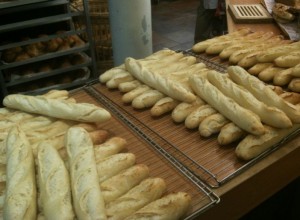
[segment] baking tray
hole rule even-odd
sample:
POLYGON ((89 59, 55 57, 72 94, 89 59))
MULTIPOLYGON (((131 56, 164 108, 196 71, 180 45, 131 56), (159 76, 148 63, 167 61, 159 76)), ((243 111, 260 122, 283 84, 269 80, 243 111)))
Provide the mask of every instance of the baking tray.
MULTIPOLYGON (((182 191, 189 193, 192 198, 191 208, 184 219, 193 219, 219 202, 220 198, 216 195, 188 169, 173 157, 161 148, 156 145, 155 141, 152 141, 148 138, 146 139, 133 130, 128 128, 129 124, 124 124, 117 115, 112 114, 112 118, 108 121, 101 124, 102 128, 108 131, 111 136, 116 136, 124 138, 127 142, 126 149, 127 151, 135 154, 137 162, 145 164, 149 167, 150 172, 150 176, 163 178, 166 182, 167 186, 167 193, 182 191)), ((80 102, 91 103, 105 108, 110 111, 106 106, 99 102, 99 100, 92 95, 89 88, 86 85, 85 87, 70 91, 70 95, 80 102)))
POLYGON ((183 123, 175 123, 172 119, 170 114, 166 114, 159 117, 155 117, 151 116, 149 109, 140 110, 134 109, 131 105, 123 103, 121 99, 123 94, 118 89, 110 89, 96 80, 85 87, 85 90, 97 99, 99 103, 103 104, 133 130, 145 139, 150 139, 150 142, 155 142, 154 146, 171 155, 200 179, 210 187, 215 188, 219 187, 246 170, 290 140, 300 133, 300 129, 290 135, 255 158, 249 161, 239 160, 235 154, 235 148, 238 143, 234 143, 224 146, 220 146, 217 141, 217 135, 207 138, 201 137, 197 129, 192 130, 185 127, 183 123))

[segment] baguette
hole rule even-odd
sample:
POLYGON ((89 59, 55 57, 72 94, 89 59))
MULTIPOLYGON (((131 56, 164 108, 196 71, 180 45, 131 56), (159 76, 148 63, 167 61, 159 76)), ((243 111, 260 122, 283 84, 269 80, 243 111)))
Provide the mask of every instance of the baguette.
POLYGON ((259 100, 247 90, 233 82, 227 75, 221 74, 215 71, 210 71, 207 76, 208 80, 214 85, 225 95, 231 98, 237 102, 241 106, 253 112, 260 117, 260 120, 266 124, 279 128, 287 128, 292 126, 292 122, 284 112, 277 108, 268 106, 259 100))
POLYGON ((129 191, 125 194, 113 201, 107 204, 106 207, 108 219, 115 220, 122 220, 129 216, 141 208, 153 201, 161 197, 166 190, 166 184, 164 180, 160 178, 149 178, 144 180, 138 185, 134 187, 129 191))
POLYGON ((145 92, 151 89, 149 86, 143 84, 138 86, 137 87, 130 91, 126 93, 122 96, 122 101, 125 103, 130 103, 134 100, 133 99, 145 92))
POLYGON ((171 116, 174 121, 178 123, 185 121, 186 117, 192 112, 200 106, 205 104, 205 102, 201 99, 198 96, 195 102, 191 103, 186 103, 184 102, 177 105, 172 112, 172 114, 171 116))
POLYGON ((215 113, 205 118, 200 124, 198 129, 201 136, 206 137, 208 137, 212 135, 220 132, 221 128, 225 125, 229 123, 229 120, 225 118, 222 114, 218 113, 215 113))
POLYGON ((38 177, 39 189, 40 195, 40 199, 42 206, 42 212, 46 219, 51 219, 55 220, 60 219, 74 219, 75 216, 73 211, 71 197, 71 191, 69 175, 64 163, 60 157, 57 151, 53 146, 46 144, 42 144, 39 149, 37 157, 38 177))
POLYGON ((164 220, 171 220, 169 219, 175 220, 183 218, 186 214, 190 208, 191 204, 191 199, 190 195, 184 192, 179 192, 175 193, 172 193, 165 196, 150 203, 139 210, 125 219, 126 220, 145 220, 149 219, 164 220))
POLYGON ((149 169, 146 165, 142 164, 138 164, 133 166, 106 180, 100 184, 100 187, 106 204, 116 199, 121 196, 127 192, 132 188, 137 185, 143 180, 147 178, 149 175, 149 169))
POLYGON ((122 83, 126 82, 130 82, 134 80, 135 80, 133 76, 128 72, 124 70, 124 72, 120 72, 112 77, 109 81, 106 82, 107 89, 108 88, 113 89, 118 88, 119 84, 122 83))
POLYGON ((164 97, 156 102, 151 109, 150 112, 152 116, 159 116, 171 111, 179 104, 178 101, 175 100, 170 97, 164 97))
POLYGON ((93 144, 91 140, 87 131, 82 128, 78 127, 73 127, 68 130, 66 137, 66 145, 68 156, 68 160, 70 172, 71 187, 73 202, 74 210, 78 219, 107 219, 105 211, 105 206, 103 197, 100 189, 98 176, 96 164, 94 155, 93 144))
POLYGON ((156 102, 165 97, 162 93, 156 90, 149 90, 136 97, 132 100, 132 106, 137 109, 142 109, 152 107, 156 102))
POLYGON ((251 75, 255 75, 256 76, 265 69, 274 65, 273 63, 258 63, 256 64, 249 69, 248 70, 248 71, 251 75))
POLYGON ((261 122, 258 116, 253 112, 242 107, 233 100, 233 99, 226 96, 222 93, 206 79, 200 76, 192 76, 190 80, 191 85, 195 92, 209 104, 224 116, 233 122, 238 126, 248 132, 255 135, 262 135, 264 132, 264 127, 261 122), (233 111, 236 114, 232 114, 233 111))
POLYGON ((300 123, 300 113, 298 109, 293 105, 287 102, 275 93, 271 88, 267 86, 261 81, 255 77, 247 73, 247 71, 240 67, 236 66, 230 66, 232 67, 228 67, 228 72, 231 79, 236 83, 244 87, 253 94, 256 98, 262 102, 264 102, 266 105, 273 106, 281 110, 290 118, 293 123, 300 123))
POLYGON ((297 65, 293 67, 292 71, 292 75, 296 77, 300 77, 300 63, 298 64, 297 65))
POLYGON ((51 90, 46 93, 41 96, 43 96, 47 98, 58 99, 68 99, 69 97, 69 92, 66 90, 51 90))
POLYGON ((239 140, 246 135, 246 132, 244 131, 233 123, 231 122, 229 123, 228 123, 222 127, 219 134, 218 135, 217 139, 219 144, 222 145, 226 145, 234 142, 239 140))
POLYGON ((298 51, 293 51, 293 52, 277 57, 274 61, 275 65, 277 65, 279 67, 287 68, 296 66, 296 65, 300 63, 300 52, 298 51))
POLYGON ((284 86, 289 84, 289 83, 292 79, 293 78, 292 73, 292 68, 287 68, 289 69, 285 69, 278 72, 274 75, 273 80, 273 84, 277 86, 284 86))
POLYGON ((266 126, 266 131, 264 135, 258 136, 248 135, 240 142, 236 148, 235 152, 238 157, 239 158, 243 160, 250 160, 256 157, 268 149, 273 147, 276 144, 283 140, 286 136, 290 134, 294 131, 300 128, 300 124, 294 124, 292 128, 284 129, 276 129, 272 127, 266 126))
POLYGON ((292 90, 291 91, 300 93, 300 78, 294 78, 289 82, 288 87, 288 89, 292 90))
POLYGON ((124 82, 120 83, 118 86, 118 88, 120 91, 125 93, 130 91, 136 88, 141 85, 140 81, 136 80, 132 80, 134 81, 124 82))
POLYGON ((32 150, 24 132, 18 127, 14 126, 9 132, 5 142, 6 150, 7 154, 6 155, 7 159, 5 200, 4 204, 3 213, 4 219, 36 219, 37 212, 36 193, 35 167, 34 163, 34 159, 33 155, 32 150))
POLYGON ((269 82, 272 81, 275 75, 284 70, 284 68, 276 67, 277 66, 273 66, 269 67, 265 69, 258 74, 258 78, 263 81, 265 82, 269 82))
POLYGON ((102 183, 102 182, 128 168, 134 165, 136 160, 135 155, 131 153, 119 153, 105 158, 97 163, 98 178, 98 182, 102 183))
POLYGON ((92 104, 84 103, 71 103, 63 100, 51 99, 39 96, 40 97, 36 97, 27 95, 15 94, 4 97, 3 104, 8 107, 24 111, 26 112, 39 114, 57 118, 77 121, 84 122, 103 122, 109 120, 111 116, 110 113, 103 108, 96 106, 92 104))
POLYGON ((290 103, 295 105, 296 104, 300 103, 300 95, 299 93, 291 92, 283 92, 285 93, 281 93, 280 96, 282 98, 286 101, 290 103))
POLYGON ((123 64, 117 67, 115 67, 106 71, 99 76, 99 80, 101 83, 105 83, 109 81, 114 76, 125 71, 125 65, 123 64))
POLYGON ((193 129, 199 127, 200 123, 207 117, 217 112, 216 111, 216 110, 209 105, 206 104, 199 107, 193 111, 186 117, 185 122, 185 126, 190 129, 193 129))

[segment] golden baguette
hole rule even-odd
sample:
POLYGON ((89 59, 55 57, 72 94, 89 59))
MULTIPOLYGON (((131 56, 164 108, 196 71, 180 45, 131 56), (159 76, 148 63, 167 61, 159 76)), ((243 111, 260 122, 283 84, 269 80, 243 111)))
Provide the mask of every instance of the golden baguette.
POLYGON ((252 75, 255 75, 256 76, 265 69, 270 67, 274 65, 273 63, 258 63, 256 64, 249 69, 248 68, 248 72, 252 75))
POLYGON ((37 161, 39 190, 39 199, 41 202, 42 212, 46 219, 52 220, 63 219, 73 219, 75 216, 72 205, 70 181, 68 172, 63 161, 60 157, 57 151, 54 147, 49 144, 42 144, 39 149, 36 161, 37 161))
POLYGON ((115 220, 122 220, 129 216, 141 208, 153 201, 161 197, 166 190, 166 184, 164 180, 160 178, 149 178, 144 180, 138 185, 134 187, 125 194, 110 203, 106 204, 106 210, 108 219, 115 220))
POLYGON ((138 86, 132 90, 126 93, 122 96, 122 101, 125 103, 130 103, 134 100, 133 99, 147 91, 151 89, 150 87, 144 84, 142 84, 138 86))
POLYGON ((294 78, 289 82, 288 87, 291 91, 300 93, 300 78, 294 78))
POLYGON ((276 65, 280 67, 286 68, 293 67, 300 63, 300 52, 298 51, 293 51, 293 52, 277 57, 274 61, 275 65, 276 65))
POLYGON ((172 193, 165 196, 150 203, 139 210, 132 215, 131 215, 125 219, 128 220, 145 220, 149 219, 164 220, 177 220, 183 218, 190 208, 191 203, 191 199, 190 195, 184 192, 178 192, 176 193, 172 193))
POLYGON ((280 96, 282 98, 286 101, 290 103, 295 105, 296 104, 300 103, 300 95, 299 93, 291 92, 283 92, 285 93, 281 93, 280 96))
POLYGON ((6 188, 4 205, 3 212, 4 219, 36 219, 37 208, 36 195, 36 189, 35 170, 34 159, 31 147, 29 142, 27 139, 25 134, 19 127, 15 126, 10 131, 5 141, 6 145, 7 158, 6 179, 6 188))
POLYGON ((217 112, 216 110, 209 105, 206 104, 199 107, 193 111, 186 117, 185 122, 185 126, 190 129, 193 129, 199 127, 200 123, 207 117, 217 112))
POLYGON ((130 91, 136 88, 141 85, 141 82, 137 80, 132 80, 134 81, 124 82, 120 83, 118 86, 118 88, 120 91, 125 93, 130 91))
POLYGON ((152 107, 150 111, 151 115, 154 116, 159 116, 171 111, 180 103, 178 101, 173 99, 170 97, 164 97, 156 102, 152 107))
POLYGON ((68 160, 71 184, 71 188, 73 201, 74 210, 76 214, 77 219, 107 219, 105 212, 105 206, 102 194, 99 185, 99 181, 95 159, 94 155, 93 144, 91 140, 87 131, 82 128, 78 127, 70 127, 66 135, 65 145, 67 149, 68 156, 68 160))
POLYGON ((266 126, 266 130, 265 134, 260 136, 248 135, 240 142, 236 148, 235 152, 237 156, 241 159, 246 160, 251 160, 251 159, 256 157, 282 140, 288 135, 292 133, 294 131, 300 128, 300 124, 294 124, 292 128, 284 129, 276 129, 272 127, 266 126))
POLYGON ((294 66, 292 71, 292 75, 296 77, 300 77, 300 63, 298 64, 295 66, 294 66))
POLYGON ((3 104, 8 107, 24 111, 26 112, 39 114, 57 118, 77 121, 84 122, 103 122, 109 120, 111 116, 109 112, 103 108, 97 106, 92 104, 84 103, 73 103, 62 100, 52 99, 47 98, 39 96, 33 96, 17 94, 13 94, 5 97, 3 101, 3 104))
POLYGON ((115 67, 106 71, 99 76, 99 81, 102 83, 106 83, 108 81, 114 76, 125 71, 125 66, 123 63, 122 65, 115 67))
POLYGON ((162 93, 156 90, 148 90, 136 97, 132 100, 132 106, 137 109, 142 109, 152 107, 156 102, 165 97, 166 96, 162 93))
POLYGON ((146 179, 149 175, 149 169, 146 165, 142 164, 138 164, 128 168, 116 175, 102 182, 100 185, 104 200, 106 204, 116 199, 121 196, 127 192, 132 188, 139 184, 142 180, 146 179))
POLYGON ((247 135, 245 134, 247 133, 233 123, 231 122, 229 123, 228 123, 222 127, 219 134, 218 135, 217 139, 219 144, 222 145, 226 145, 234 142, 240 140, 243 136, 247 135))
POLYGON ((198 129, 201 136, 206 137, 208 137, 212 135, 220 132, 221 128, 230 122, 230 121, 221 114, 219 113, 215 113, 205 118, 200 124, 198 129))
POLYGON ((266 105, 273 106, 281 110, 290 118, 293 123, 300 123, 300 111, 293 105, 287 102, 275 93, 271 88, 267 86, 261 81, 255 77, 247 73, 247 71, 240 67, 236 66, 230 66, 232 67, 228 67, 228 72, 231 79, 236 83, 244 87, 253 94, 256 98, 262 102, 264 102, 266 105))
POLYGON ((243 107, 236 103, 233 99, 226 96, 221 92, 206 79, 201 76, 194 76, 190 78, 191 86, 198 95, 209 104, 224 116, 233 122, 241 128, 250 133, 256 135, 260 135, 264 133, 264 127, 261 122, 259 117, 251 111, 243 107), (236 114, 231 114, 234 112, 236 114))
POLYGON ((284 86, 289 84, 289 83, 292 79, 293 78, 292 73, 292 68, 287 68, 289 69, 284 69, 276 73, 275 74, 273 78, 273 84, 277 86, 284 86))
POLYGON ((113 76, 110 80, 106 82, 106 87, 112 89, 118 88, 118 87, 120 83, 129 82, 134 80, 133 76, 128 72, 124 70, 124 72, 121 72, 113 76))

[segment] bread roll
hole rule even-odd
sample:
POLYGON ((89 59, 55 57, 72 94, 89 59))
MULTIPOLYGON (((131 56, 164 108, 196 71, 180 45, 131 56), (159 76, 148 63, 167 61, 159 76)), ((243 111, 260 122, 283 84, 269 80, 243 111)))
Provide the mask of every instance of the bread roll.
POLYGON ((263 81, 265 82, 269 82, 272 81, 275 75, 284 70, 284 68, 276 67, 277 66, 273 66, 269 67, 265 69, 258 74, 258 78, 263 81))
POLYGON ((150 112, 152 116, 159 116, 171 111, 179 104, 179 102, 175 100, 170 97, 164 97, 156 102, 151 109, 150 112))
POLYGON ((273 63, 258 63, 256 64, 249 69, 248 70, 248 71, 251 75, 255 75, 256 76, 265 69, 274 65, 273 63))
POLYGON ((131 215, 125 219, 128 220, 145 220, 149 219, 166 220, 178 220, 183 218, 187 213, 190 207, 191 203, 191 199, 190 195, 184 192, 178 192, 176 193, 172 193, 165 196, 150 203, 139 210, 132 215, 131 215))
POLYGON ((278 57, 274 60, 274 62, 277 66, 285 68, 293 67, 300 63, 300 52, 298 51, 293 51, 293 52, 286 54, 283 55, 278 57))
POLYGON ((260 135, 264 133, 264 127, 261 122, 258 116, 251 111, 247 109, 242 107, 233 100, 233 99, 226 96, 221 92, 206 79, 199 76, 195 76, 190 78, 190 82, 192 87, 197 94, 224 116, 233 122, 238 126, 248 132, 255 135, 260 135), (236 114, 232 114, 233 111, 236 114))
POLYGON ((120 83, 118 86, 118 88, 120 91, 125 93, 130 91, 136 88, 142 84, 137 80, 132 80, 134 81, 124 82, 120 83))
POLYGON ((284 112, 279 109, 275 107, 268 106, 259 100, 247 90, 233 82, 233 81, 229 79, 227 75, 221 74, 215 71, 210 71, 207 76, 209 81, 219 89, 222 93, 236 101, 239 105, 257 114, 263 123, 279 128, 287 128, 292 126, 292 122, 284 112))
POLYGON ((103 194, 104 200, 106 204, 116 199, 121 196, 127 192, 132 188, 137 185, 143 180, 147 178, 149 175, 149 169, 146 165, 142 164, 138 164, 133 166, 106 180, 100 184, 100 187, 103 194))
POLYGON ((46 144, 42 144, 39 148, 37 158, 38 176, 40 199, 42 206, 42 212, 46 219, 51 219, 55 220, 60 219, 74 219, 75 216, 73 211, 71 197, 71 191, 69 175, 64 163, 60 157, 57 151, 53 146, 46 144))
POLYGON ((205 103, 203 100, 198 97, 197 97, 196 101, 195 101, 192 103, 186 103, 184 102, 177 105, 172 112, 172 114, 171 116, 174 121, 179 123, 185 121, 186 117, 192 112, 202 105, 206 104, 205 103))
POLYGON ((57 118, 65 119, 84 122, 103 122, 109 120, 111 116, 110 113, 103 108, 96 106, 92 104, 84 103, 71 103, 66 101, 41 97, 17 94, 13 94, 5 97, 3 101, 3 104, 8 107, 24 111, 26 112, 39 114, 57 118))
POLYGON ((93 144, 91 140, 87 131, 82 128, 78 127, 71 127, 68 131, 66 135, 66 142, 65 140, 68 156, 68 160, 70 172, 71 186, 74 210, 78 219, 107 219, 105 210, 105 206, 103 197, 100 189, 99 182, 94 154, 93 144))
POLYGON ((215 113, 205 118, 200 124, 198 129, 201 136, 206 137, 208 137, 212 135, 220 132, 221 128, 225 125, 229 123, 229 120, 225 118, 222 114, 218 113, 215 113))
POLYGON ((122 101, 125 103, 130 103, 134 100, 133 99, 145 92, 151 89, 149 86, 143 84, 130 91, 126 93, 122 96, 122 101))
POLYGON ((254 158, 281 141, 289 134, 298 129, 299 129, 300 125, 300 124, 294 124, 292 128, 284 129, 276 129, 272 127, 266 126, 265 133, 264 135, 258 136, 248 135, 240 142, 236 148, 235 152, 238 157, 244 160, 249 160, 254 158))
POLYGON ((3 215, 4 219, 36 219, 37 212, 36 193, 35 167, 34 163, 34 159, 33 155, 32 150, 24 132, 18 127, 14 126, 9 132, 5 142, 6 150, 7 163, 6 174, 6 184, 5 201, 3 211, 3 215))
POLYGON ((160 178, 149 178, 144 180, 138 185, 134 187, 124 195, 111 202, 106 205, 106 208, 108 219, 115 220, 122 220, 129 216, 141 208, 153 201, 161 197, 166 190, 166 184, 164 180, 160 178))
POLYGON ((119 73, 114 75, 110 80, 106 82, 106 86, 111 89, 118 88, 118 87, 120 83, 129 82, 134 80, 133 76, 128 72, 124 70, 124 72, 119 72, 119 73))
POLYGON ((284 112, 290 118, 293 123, 300 123, 300 113, 298 109, 294 106, 291 104, 287 102, 275 93, 272 89, 267 86, 261 81, 255 77, 247 73, 247 71, 240 67, 236 66, 230 66, 232 67, 228 67, 228 72, 231 79, 236 83, 243 86, 249 91, 259 100, 267 105, 276 107, 284 112))
POLYGON ((102 130, 96 130, 89 132, 89 135, 92 141, 93 145, 96 145, 101 144, 105 142, 109 136, 109 134, 107 130, 100 129, 102 130))
POLYGON ((104 181, 113 176, 130 167, 135 164, 136 159, 134 154, 130 153, 119 153, 105 158, 97 163, 98 179, 99 177, 98 182, 102 183, 104 181))
POLYGON ((244 131, 233 123, 231 122, 229 123, 228 123, 222 127, 219 134, 218 135, 217 139, 219 144, 222 145, 226 145, 234 142, 241 139, 242 137, 246 135, 246 132, 244 131))
POLYGON ((126 139, 119 137, 112 137, 103 143, 98 145, 94 145, 94 151, 96 163, 100 162, 103 159, 113 155, 121 152, 125 147, 127 143, 126 139))
POLYGON ((156 90, 149 90, 134 98, 132 102, 132 106, 137 109, 142 109, 150 107, 152 107, 156 102, 164 97, 166 97, 162 93, 156 90))
POLYGON ((293 78, 292 73, 292 68, 287 68, 289 69, 284 69, 276 73, 275 74, 273 78, 273 84, 277 86, 284 86, 288 84, 291 80, 293 78))
POLYGON ((293 67, 292 71, 292 75, 296 77, 300 77, 300 63, 298 64, 297 65, 293 67))
POLYGON ((300 93, 300 78, 293 78, 288 85, 288 87, 291 91, 300 93))
POLYGON ((123 63, 122 65, 115 67, 106 71, 102 74, 99 76, 99 80, 101 83, 105 83, 107 82, 114 76, 127 70, 125 70, 125 66, 123 63))
POLYGON ((185 126, 190 129, 193 129, 199 127, 200 123, 207 117, 217 112, 216 110, 209 105, 206 104, 199 107, 193 111, 186 117, 185 122, 185 126))

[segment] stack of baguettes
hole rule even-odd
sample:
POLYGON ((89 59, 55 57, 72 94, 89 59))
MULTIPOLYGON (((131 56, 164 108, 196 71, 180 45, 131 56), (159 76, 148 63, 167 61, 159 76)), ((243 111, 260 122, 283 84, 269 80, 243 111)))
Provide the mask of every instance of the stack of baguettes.
POLYGON ((251 74, 256 76, 261 80, 267 83, 271 83, 276 86, 284 87, 294 92, 300 92, 300 42, 298 41, 286 40, 282 35, 275 35, 271 32, 265 32, 261 31, 255 32, 251 32, 250 29, 241 29, 241 30, 225 35, 207 40, 196 44, 192 47, 192 51, 196 53, 202 53, 219 56, 222 60, 228 60, 231 65, 237 65, 243 67, 251 74))
MULTIPOLYGON (((208 68, 193 56, 167 49, 163 49, 143 59, 126 58, 124 64, 111 69, 100 75, 99 80, 109 88, 118 89, 123 92, 122 99, 124 103, 130 103, 135 109, 150 109, 152 116, 159 116, 166 113, 170 113, 173 120, 178 123, 183 122, 187 128, 193 129, 198 128, 200 135, 206 137, 217 134, 218 144, 223 145, 237 142, 236 154, 240 159, 250 160, 274 145, 299 127, 300 119, 300 113, 299 109, 300 97, 298 93, 286 92, 279 87, 267 85, 255 77, 251 75, 244 69, 238 66, 229 66, 228 73, 223 74, 208 68)), ((237 39, 246 34, 244 30, 231 35, 232 39, 237 35, 237 39)))
POLYGON ((191 199, 190 195, 184 192, 167 193, 167 187, 164 179, 150 176, 148 165, 137 163, 135 155, 124 150, 126 146, 126 140, 120 137, 112 135, 100 125, 111 118, 110 113, 104 109, 93 104, 79 103, 69 96, 68 91, 51 91, 43 96, 9 95, 5 97, 3 102, 6 107, 0 109, 0 176, 1 196, 0 210, 3 219, 120 219, 150 219, 154 217, 158 219, 179 219, 185 215, 190 207, 191 199))

